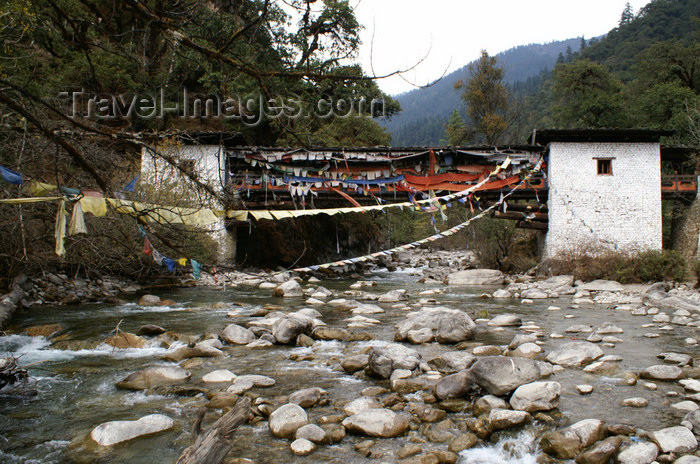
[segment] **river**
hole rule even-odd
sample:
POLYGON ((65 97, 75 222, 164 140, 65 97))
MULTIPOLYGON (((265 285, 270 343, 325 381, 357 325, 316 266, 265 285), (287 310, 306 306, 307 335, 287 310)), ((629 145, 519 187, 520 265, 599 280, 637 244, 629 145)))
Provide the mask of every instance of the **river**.
MULTIPOLYGON (((219 289, 185 288, 165 291, 159 296, 177 301, 173 306, 140 307, 133 301, 122 304, 90 304, 58 307, 41 306, 16 313, 9 335, 0 336, 0 354, 20 357, 20 365, 29 365, 30 381, 24 388, 36 390, 37 395, 28 397, 11 394, 12 390, 0 390, 0 461, 11 463, 97 462, 102 463, 172 463, 192 441, 191 426, 196 410, 207 404, 205 395, 183 396, 150 394, 116 389, 115 384, 132 372, 149 365, 168 365, 160 357, 178 347, 151 346, 141 349, 117 349, 100 342, 117 327, 126 332, 135 332, 142 324, 157 324, 172 332, 194 336, 220 332, 229 323, 243 324, 254 319, 251 314, 265 304, 281 305, 289 312, 306 306, 305 298, 273 298, 271 290, 246 287, 219 289), (99 424, 114 420, 133 420, 152 413, 166 414, 177 422, 173 430, 102 449, 89 441, 89 432, 99 424), (58 350, 44 338, 21 335, 21 328, 58 322, 67 330, 67 339, 58 350)), ((365 387, 389 383, 346 374, 338 364, 344 355, 356 353, 368 346, 392 342, 394 325, 405 317, 408 308, 436 304, 467 311, 475 319, 506 313, 520 314, 526 325, 541 327, 546 336, 542 340, 546 352, 571 338, 552 339, 547 336, 553 332, 563 333, 572 323, 596 326, 608 321, 624 329, 623 342, 604 348, 605 353, 621 356, 620 371, 638 371, 658 362, 656 354, 669 351, 695 354, 683 341, 693 329, 679 328, 658 338, 646 338, 648 318, 634 316, 628 311, 615 311, 598 304, 572 309, 568 298, 540 300, 525 306, 517 300, 482 299, 481 294, 494 289, 432 286, 417 283, 417 274, 409 271, 392 273, 380 272, 361 278, 374 280, 378 285, 364 289, 376 294, 402 288, 409 292, 407 304, 380 304, 386 312, 370 316, 382 322, 369 330, 374 340, 359 342, 317 341, 312 347, 276 346, 264 349, 251 349, 243 346, 225 347, 226 355, 187 365, 194 386, 204 387, 201 376, 216 369, 228 369, 237 374, 262 374, 276 379, 275 387, 251 389, 254 394, 273 399, 307 387, 321 387, 328 391, 329 404, 308 409, 312 422, 324 415, 337 414, 339 405, 359 397, 365 387), (548 310, 552 305, 563 308, 559 311, 548 310)), ((678 424, 682 415, 668 408, 683 389, 675 383, 660 383, 656 392, 640 386, 623 386, 619 375, 605 376, 588 374, 579 369, 567 369, 551 377, 563 385, 559 412, 570 422, 589 417, 653 430, 678 424), (623 408, 617 405, 624 397, 643 396, 650 402, 646 408, 623 408), (595 393, 585 397, 575 391, 576 384, 592 384, 595 393)), ((394 451, 408 443, 417 442, 426 449, 447 449, 445 443, 427 443, 417 430, 398 438, 376 440, 375 455, 385 453, 385 461, 363 457, 353 446, 366 438, 349 435, 336 445, 322 446, 308 457, 296 457, 289 451, 289 441, 273 438, 265 421, 238 430, 233 455, 252 459, 255 463, 325 462, 395 462, 394 451)), ((460 461, 465 464, 497 463, 510 464, 534 463, 538 452, 529 429, 491 446, 462 453, 460 461)), ((478 320, 475 343, 507 345, 520 328, 493 329, 478 320)), ((324 305, 314 307, 329 327, 346 327, 350 313, 324 305)), ((312 284, 325 286, 341 297, 356 280, 333 280, 312 284)), ((434 343, 415 347, 425 360, 453 347, 434 343)), ((221 414, 212 410, 205 419, 205 428, 221 414)), ((452 413, 448 416, 456 423, 465 418, 466 413, 452 413)), ((410 394, 409 399, 420 401, 419 394, 410 394)))

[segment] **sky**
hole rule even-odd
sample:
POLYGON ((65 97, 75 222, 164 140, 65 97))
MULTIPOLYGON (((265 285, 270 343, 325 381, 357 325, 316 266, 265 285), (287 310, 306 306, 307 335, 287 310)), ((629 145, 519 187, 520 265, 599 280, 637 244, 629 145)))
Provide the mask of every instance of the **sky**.
MULTIPOLYGON (((379 87, 390 95, 396 95, 429 83, 463 66, 477 58, 482 49, 493 55, 519 45, 549 42, 582 36, 588 39, 605 34, 617 25, 627 0, 367 0, 354 0, 356 18, 365 27, 361 34, 362 44, 358 58, 367 74, 380 75, 416 67, 402 75, 378 80, 379 87)), ((649 0, 629 0, 635 15, 649 0)))

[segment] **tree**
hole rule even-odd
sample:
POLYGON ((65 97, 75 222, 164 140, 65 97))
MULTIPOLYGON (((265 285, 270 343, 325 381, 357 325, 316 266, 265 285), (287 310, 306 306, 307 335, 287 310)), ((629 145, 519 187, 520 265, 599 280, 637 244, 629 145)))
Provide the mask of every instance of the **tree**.
POLYGON ((619 23, 619 27, 623 27, 631 23, 634 19, 634 12, 631 3, 627 2, 623 11, 621 15, 619 23))
POLYGON ((469 65, 469 79, 466 84, 459 80, 455 85, 455 89, 464 89, 461 97, 466 105, 471 127, 478 137, 477 141, 492 145, 496 144, 507 129, 508 125, 506 118, 509 97, 508 92, 503 83, 504 71, 502 67, 497 66, 497 58, 489 56, 486 51, 482 51, 480 59, 469 65))
POLYGON ((621 81, 614 77, 607 68, 587 60, 578 60, 568 64, 557 64, 553 72, 554 86, 553 91, 555 100, 554 115, 555 123, 562 126, 576 128, 592 128, 623 127, 627 126, 627 114, 624 107, 624 101, 622 93, 624 86, 621 81))
POLYGON ((445 133, 441 141, 449 146, 458 146, 463 144, 467 136, 467 130, 466 125, 459 112, 455 109, 451 114, 445 128, 445 133))

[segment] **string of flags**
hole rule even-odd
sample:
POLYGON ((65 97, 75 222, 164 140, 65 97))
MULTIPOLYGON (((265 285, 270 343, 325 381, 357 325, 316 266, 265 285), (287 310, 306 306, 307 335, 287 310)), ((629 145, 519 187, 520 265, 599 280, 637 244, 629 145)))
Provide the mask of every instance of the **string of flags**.
MULTIPOLYGON (((510 165, 511 160, 508 158, 480 182, 461 191, 437 197, 432 192, 429 199, 417 200, 411 196, 410 201, 405 202, 327 209, 285 210, 258 211, 230 210, 226 211, 206 208, 194 208, 163 206, 142 202, 84 194, 82 190, 63 187, 59 190, 64 196, 42 196, 57 190, 56 185, 32 181, 27 184, 34 197, 0 199, 0 204, 19 204, 58 201, 58 208, 55 224, 55 251, 58 256, 65 256, 65 236, 88 233, 84 219, 84 214, 89 213, 99 217, 107 215, 109 205, 117 212, 134 216, 147 223, 178 224, 209 228, 218 224, 222 217, 244 221, 250 216, 256 220, 266 219, 275 220, 321 214, 331 215, 373 211, 384 211, 388 208, 397 207, 402 209, 406 207, 431 213, 439 211, 443 219, 446 218, 443 211, 451 201, 456 200, 463 202, 469 197, 470 207, 473 194, 510 165), (71 202, 73 206, 70 222, 67 219, 66 202, 71 202)), ((21 174, 0 165, 0 174, 5 181, 18 185, 24 184, 21 174)), ((159 264, 165 263, 168 268, 171 261, 158 259, 159 264)), ((127 184, 127 189, 131 188, 137 178, 127 184)))
POLYGON ((505 201, 505 199, 512 195, 518 188, 526 183, 532 176, 536 172, 541 171, 542 158, 537 163, 517 185, 504 195, 496 202, 476 215, 457 225, 449 229, 418 241, 385 250, 362 256, 343 260, 305 267, 293 269, 293 271, 301 273, 341 266, 362 262, 371 261, 382 256, 389 256, 394 253, 418 247, 424 244, 453 235, 466 227, 472 222, 484 216, 493 210, 500 207, 505 201))
MULTIPOLYGON (((154 247, 149 239, 143 226, 139 226, 139 232, 143 240, 143 252, 153 258, 154 262, 160 266, 164 266, 171 272, 175 272, 175 265, 177 264, 182 267, 186 267, 187 265, 188 259, 184 257, 177 260, 174 260, 162 254, 154 247)), ((201 264, 193 259, 189 259, 190 264, 192 268, 192 273, 196 281, 200 278, 201 270, 201 264)))

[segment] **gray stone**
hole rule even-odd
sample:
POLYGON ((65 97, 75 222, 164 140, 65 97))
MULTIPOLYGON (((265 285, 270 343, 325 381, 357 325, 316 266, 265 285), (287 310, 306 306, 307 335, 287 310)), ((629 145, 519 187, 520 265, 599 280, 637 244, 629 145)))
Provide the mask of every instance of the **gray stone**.
POLYGON ((414 344, 423 344, 431 342, 434 338, 433 331, 431 328, 426 327, 426 328, 414 330, 408 330, 406 339, 411 343, 414 344))
POLYGON ((568 427, 558 430, 543 433, 540 443, 542 450, 551 455, 561 459, 572 459, 580 453, 583 449, 587 448, 605 436, 605 429, 604 425, 601 421, 593 419, 587 419, 575 423, 568 427))
POLYGON ((402 413, 397 413, 387 409, 368 409, 343 420, 342 425, 349 431, 363 435, 384 438, 390 438, 398 436, 404 433, 409 427, 409 421, 407 415, 402 413))
POLYGON ((499 327, 516 326, 522 326, 522 320, 519 315, 511 314, 502 314, 494 317, 488 323, 489 326, 499 327))
POLYGON ((202 381, 206 383, 216 383, 231 382, 237 377, 234 373, 229 370, 223 369, 210 372, 206 374, 202 377, 202 381))
POLYGON ((347 416, 351 416, 359 413, 368 409, 381 409, 382 405, 378 401, 373 398, 367 397, 360 397, 343 406, 343 411, 347 416))
POLYGON ((681 426, 676 426, 656 431, 651 433, 650 437, 658 446, 663 453, 685 454, 690 453, 696 450, 698 446, 698 442, 692 432, 688 428, 681 426))
POLYGON ((190 379, 191 375, 184 369, 178 366, 159 366, 155 367, 150 367, 133 373, 115 385, 119 388, 133 390, 143 390, 163 386, 179 384, 183 383, 190 379))
POLYGON ((584 284, 577 287, 579 291, 583 290, 587 291, 604 292, 620 292, 624 291, 624 287, 619 283, 615 281, 606 280, 602 280, 598 279, 584 284))
POLYGON ((644 442, 639 443, 634 443, 626 447, 621 447, 621 451, 617 454, 617 464, 650 464, 655 461, 655 460, 658 455, 658 448, 654 443, 644 442))
POLYGON ((297 429, 295 433, 295 439, 305 439, 310 441, 314 443, 323 443, 326 439, 326 432, 322 428, 317 425, 313 424, 307 424, 297 429))
POLYGON ((441 355, 428 361, 428 365, 442 373, 450 374, 464 370, 470 367, 478 359, 470 353, 463 351, 450 351, 441 354, 441 355))
POLYGON ((307 408, 315 406, 320 400, 323 395, 327 394, 327 391, 321 388, 317 387, 312 387, 300 390, 299 390, 291 394, 288 401, 290 403, 297 404, 303 408, 307 408))
POLYGON ((504 276, 502 272, 490 269, 469 269, 471 270, 458 271, 447 276, 446 281, 447 285, 472 285, 476 286, 483 285, 502 285, 504 282, 504 276))
POLYGON ((439 380, 435 386, 435 396, 440 400, 465 397, 469 393, 476 389, 476 385, 470 371, 461 371, 447 376, 446 376, 439 380))
POLYGON ((413 312, 408 314, 405 320, 400 322, 397 326, 397 330, 393 338, 398 341, 402 341, 408 339, 408 332, 414 330, 422 330, 428 328, 434 331, 437 341, 444 344, 453 343, 458 343, 472 338, 476 326, 469 316, 463 311, 441 307, 424 308, 420 311, 413 312))
POLYGON ((174 425, 174 421, 170 418, 161 414, 152 414, 133 421, 113 421, 102 424, 93 429, 90 435, 95 442, 102 446, 109 446, 143 436, 149 435, 171 429, 174 425))
POLYGON ((298 456, 305 456, 310 454, 316 449, 316 445, 311 441, 307 439, 303 438, 299 438, 290 443, 290 449, 292 453, 298 456))
POLYGON ((665 365, 654 365, 643 370, 640 374, 640 378, 650 379, 660 381, 675 381, 684 378, 683 370, 679 366, 665 365))
POLYGON ((395 369, 405 369, 412 370, 416 368, 420 361, 420 357, 416 351, 399 344, 394 343, 381 347, 374 347, 369 354, 368 363, 369 372, 376 377, 387 379, 391 376, 391 372, 395 369))
POLYGON ((380 295, 378 301, 381 303, 390 303, 402 301, 407 299, 406 290, 402 289, 398 289, 396 290, 392 290, 384 294, 380 295))
POLYGON ((473 405, 472 410, 473 415, 476 417, 489 413, 493 409, 508 409, 509 407, 508 403, 501 398, 497 397, 493 395, 486 395, 476 400, 473 405))
POLYGON ((532 418, 530 414, 524 411, 519 411, 503 409, 492 409, 489 413, 488 419, 490 430, 495 431, 520 426, 531 422, 532 418))
POLYGON ((530 383, 539 379, 541 375, 540 370, 534 360, 522 358, 516 358, 500 356, 490 356, 479 359, 469 370, 475 382, 489 393, 495 395, 504 395, 509 393, 522 385, 530 383))
POLYGON ((510 403, 513 409, 525 411, 532 413, 538 411, 547 411, 558 407, 561 393, 561 385, 557 382, 534 382, 529 384, 523 385, 516 389, 510 399, 510 403))
POLYGON ((230 344, 243 345, 253 342, 256 338, 253 332, 248 329, 235 324, 230 324, 224 328, 222 333, 222 337, 226 342, 230 344))
POLYGON ((274 296, 287 298, 294 297, 301 297, 304 295, 303 290, 300 284, 295 280, 290 280, 277 286, 273 291, 274 296))
POLYGON ((140 297, 138 304, 140 306, 155 306, 159 305, 161 301, 160 297, 153 295, 148 294, 140 297))
POLYGON ((295 342, 298 335, 307 332, 310 328, 310 323, 306 323, 299 319, 294 317, 284 317, 277 320, 273 325, 273 335, 276 341, 281 344, 290 344, 295 342))
POLYGON ((281 406, 271 413, 269 417, 269 427, 273 435, 279 438, 291 438, 299 428, 309 423, 307 413, 298 404, 286 404, 281 406))
POLYGON ((579 341, 564 344, 548 354, 546 360, 551 363, 560 365, 566 367, 579 367, 588 364, 604 355, 603 351, 598 347, 592 343, 579 341))
POLYGON ((623 441, 623 438, 619 436, 614 436, 598 442, 590 448, 577 456, 575 460, 576 464, 608 464, 618 451, 623 441))

